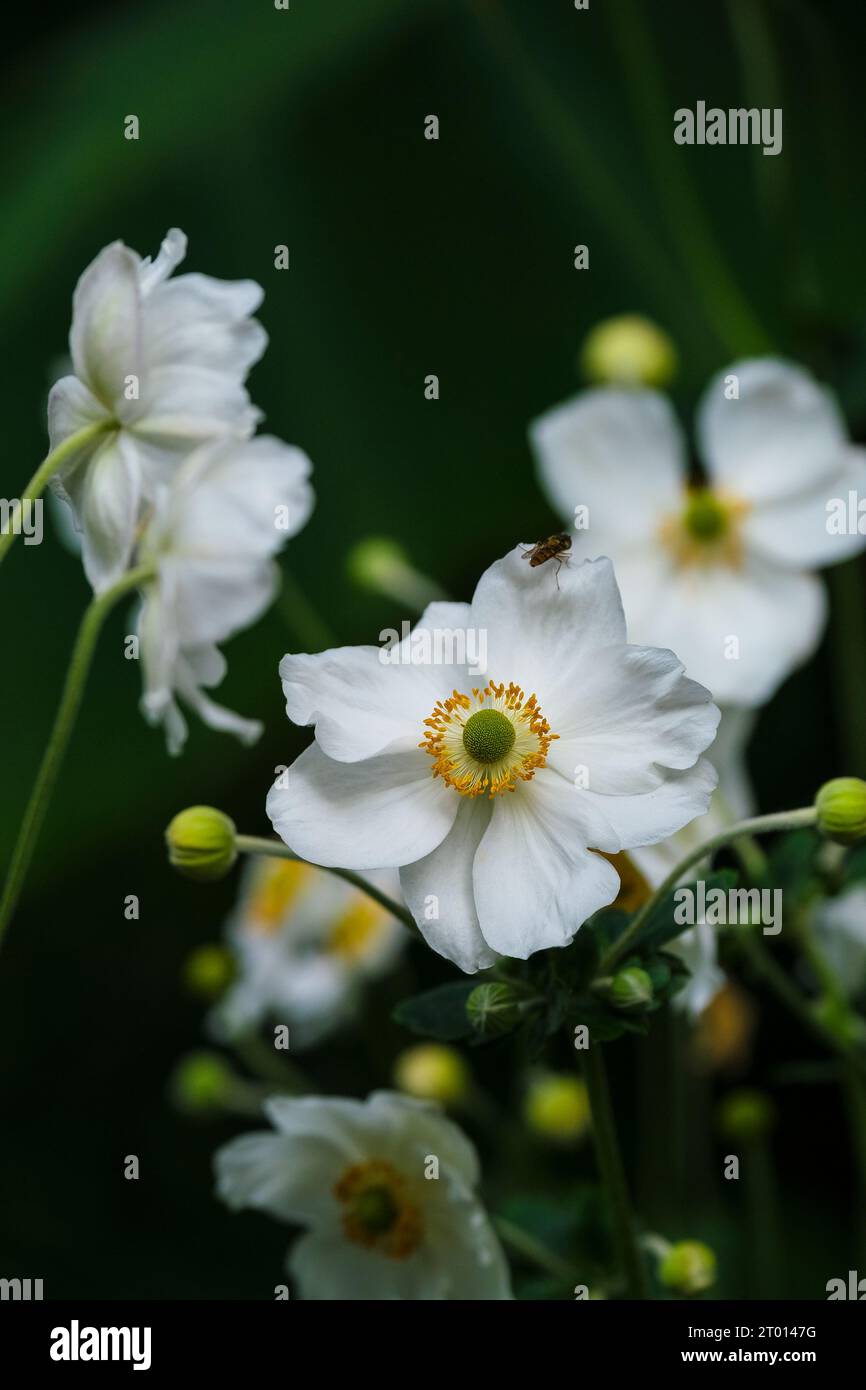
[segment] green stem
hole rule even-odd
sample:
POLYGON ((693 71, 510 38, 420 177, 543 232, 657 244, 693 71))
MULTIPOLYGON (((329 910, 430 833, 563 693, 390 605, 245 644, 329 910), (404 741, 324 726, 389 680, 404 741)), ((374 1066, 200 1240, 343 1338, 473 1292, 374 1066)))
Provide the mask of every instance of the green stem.
MULTIPOLYGON (((113 421, 106 418, 77 431, 59 444, 45 459, 24 489, 21 498, 21 502, 38 500, 48 483, 61 467, 65 463, 77 452, 81 450, 100 435, 117 426, 113 421)), ((11 530, 0 534, 0 564, 14 542, 15 532, 11 530)))
POLYGON ((793 811, 776 813, 744 820, 727 827, 691 851, 671 872, 648 900, 637 912, 626 930, 607 952, 599 964, 598 974, 608 973, 625 954, 657 906, 679 883, 685 874, 692 866, 743 836, 813 825, 817 815, 814 806, 793 811))
POLYGON ((493 1224, 504 1244, 548 1274, 570 1287, 575 1283, 576 1273, 568 1263, 527 1231, 501 1216, 493 1216, 493 1224))
MULTIPOLYGON (((341 878, 370 897, 409 928, 412 932, 417 934, 418 929, 410 912, 356 872, 332 866, 314 865, 314 866, 341 878)), ((308 863, 281 842, 260 837, 237 834, 235 842, 238 852, 243 853, 281 858, 304 863, 308 863)))
POLYGON ((278 603, 279 609, 287 625, 305 650, 316 654, 337 645, 336 638, 295 579, 284 569, 281 573, 282 579, 278 603))
POLYGON ((84 615, 72 654, 56 718, 22 822, 10 862, 0 906, 0 945, 16 907, 65 753, 80 707, 97 640, 107 616, 121 597, 153 578, 152 566, 141 566, 128 572, 113 586, 93 599, 84 615))
POLYGON ((619 1148, 604 1061, 602 1045, 598 1043, 589 1047, 583 1056, 591 1108, 593 1137, 602 1180, 610 1207, 618 1259, 629 1298, 640 1299, 648 1297, 647 1277, 630 1202, 625 1172, 619 1148))

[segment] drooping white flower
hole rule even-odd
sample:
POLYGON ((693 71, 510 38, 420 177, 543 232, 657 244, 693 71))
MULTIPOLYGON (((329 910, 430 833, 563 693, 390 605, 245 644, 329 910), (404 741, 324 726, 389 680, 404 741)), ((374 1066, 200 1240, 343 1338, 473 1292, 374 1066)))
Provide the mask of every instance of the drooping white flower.
POLYGON ((866 883, 859 882, 848 887, 836 896, 822 900, 811 909, 810 917, 822 951, 841 983, 847 995, 852 998, 859 996, 866 985, 866 883))
POLYGON ((144 679, 143 712, 150 723, 164 724, 170 753, 180 752, 188 730, 177 700, 189 705, 209 727, 234 733, 245 742, 255 741, 262 729, 257 722, 243 719, 211 701, 203 692, 221 681, 227 665, 217 645, 258 618, 272 600, 280 577, 272 558, 281 546, 305 524, 313 507, 309 459, 301 451, 267 435, 250 440, 222 440, 202 446, 181 465, 169 486, 160 490, 156 509, 141 537, 136 557, 139 563, 153 565, 157 576, 145 589, 139 622, 140 652, 144 679))
POLYGON ((782 680, 814 651, 824 626, 827 605, 821 581, 808 571, 849 558, 866 544, 856 525, 838 528, 835 504, 866 496, 866 449, 851 447, 835 398, 802 369, 775 359, 758 359, 730 365, 711 382, 698 411, 698 438, 709 481, 690 484, 685 440, 666 398, 652 391, 605 388, 586 391, 536 420, 529 431, 542 483, 556 509, 587 536, 579 543, 582 555, 608 554, 614 561, 632 640, 675 649, 691 675, 709 687, 718 702, 756 706, 768 700, 782 680), (733 378, 738 382, 738 397, 730 399, 733 378))
POLYGON ((83 563, 96 592, 107 587, 126 569, 143 505, 152 499, 156 487, 169 481, 180 461, 200 443, 228 434, 248 437, 261 415, 251 405, 243 384, 250 367, 262 356, 268 337, 252 316, 262 300, 262 289, 252 281, 227 282, 196 273, 169 278, 186 253, 186 236, 175 228, 168 232, 155 261, 142 257, 119 241, 104 248, 81 276, 74 293, 70 348, 74 373, 55 383, 49 398, 48 413, 51 450, 87 425, 103 422, 107 430, 66 462, 53 483, 71 504, 83 536, 83 563))
POLYGON ((665 838, 706 810, 717 778, 701 754, 712 740, 719 715, 706 690, 686 678, 673 653, 626 645, 621 601, 610 561, 531 568, 520 546, 484 574, 471 604, 432 604, 400 649, 343 648, 317 655, 288 655, 280 668, 290 719, 316 726, 316 739, 268 796, 268 813, 278 833, 298 855, 315 863, 353 868, 400 866, 403 895, 429 945, 470 973, 489 965, 501 954, 523 958, 542 948, 566 946, 585 919, 616 897, 620 879, 611 864, 593 849, 611 853, 665 838), (486 674, 468 664, 464 654, 487 647, 486 674))
MULTIPOLYGON (((667 840, 632 850, 630 856, 651 889, 657 888, 692 851, 734 822, 754 814, 754 798, 745 763, 745 750, 755 722, 754 711, 729 706, 723 710, 715 741, 709 755, 720 779, 707 813, 667 840)), ((697 1018, 724 985, 726 978, 718 963, 717 931, 714 927, 700 920, 696 925, 668 943, 665 949, 680 956, 690 972, 688 984, 674 997, 674 1006, 697 1018)), ((704 872, 700 865, 691 868, 683 877, 682 882, 694 880, 704 872)))
MULTIPOLYGON (((268 1018, 289 1026, 292 1050, 314 1046, 355 1015, 366 982, 391 969, 409 936, 404 927, 371 897, 335 876, 301 862, 264 858, 249 863, 239 902, 229 922, 228 941, 237 964, 236 981, 214 1011, 213 1026, 219 1035, 233 1037, 268 1018)), ((395 871, 367 874, 368 879, 392 897, 399 897, 399 880, 395 871)))
POLYGON ((376 1092, 365 1102, 317 1097, 269 1100, 264 1108, 276 1131, 243 1135, 220 1150, 215 1159, 218 1195, 234 1210, 249 1206, 311 1229, 293 1247, 287 1264, 305 1300, 499 1300, 511 1298, 508 1269, 501 1247, 476 1194, 480 1173, 476 1151, 460 1129, 434 1106, 394 1093, 376 1092))

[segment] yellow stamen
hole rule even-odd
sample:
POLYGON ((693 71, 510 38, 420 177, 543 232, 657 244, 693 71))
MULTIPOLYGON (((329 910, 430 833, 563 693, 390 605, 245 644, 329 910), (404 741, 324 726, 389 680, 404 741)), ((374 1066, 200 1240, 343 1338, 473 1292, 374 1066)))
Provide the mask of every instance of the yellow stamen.
POLYGON ((678 567, 720 565, 740 569, 743 561, 742 522, 749 510, 749 504, 741 499, 707 488, 688 488, 682 512, 664 519, 659 531, 661 541, 669 551, 678 567))
POLYGON ((364 956, 386 927, 389 914, 374 901, 359 894, 342 915, 334 922, 328 937, 328 949, 333 953, 353 962, 364 956))
POLYGON ((543 717, 535 693, 527 699, 522 689, 513 682, 507 686, 490 681, 483 689, 473 689, 471 697, 456 690, 446 699, 437 703, 431 715, 424 722, 429 729, 420 745, 433 759, 433 776, 439 776, 463 795, 474 797, 486 795, 491 797, 514 790, 519 780, 530 780, 538 768, 545 766, 550 743, 558 737, 543 717), (478 722, 468 731, 469 722, 482 710, 498 712, 502 726, 479 729, 478 722), (505 729, 506 722, 511 725, 513 736, 505 729))
POLYGON ((298 900, 308 891, 317 872, 315 868, 305 863, 275 859, 264 862, 258 871, 256 884, 249 905, 249 921, 254 930, 266 933, 275 932, 281 927, 289 910, 297 905, 298 900))
POLYGON ((343 1207, 343 1229, 349 1240, 394 1259, 405 1259, 416 1250, 423 1236, 423 1224, 419 1207, 409 1199, 407 1180, 388 1161, 371 1160, 351 1166, 335 1185, 334 1194, 343 1207))

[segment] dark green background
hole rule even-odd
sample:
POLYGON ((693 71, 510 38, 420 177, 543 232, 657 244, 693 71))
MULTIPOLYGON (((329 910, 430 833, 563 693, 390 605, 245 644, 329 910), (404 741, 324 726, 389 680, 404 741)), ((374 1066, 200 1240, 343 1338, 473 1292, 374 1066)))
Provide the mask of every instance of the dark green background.
MULTIPOLYGON (((575 351, 589 326, 612 312, 644 311, 672 332, 683 358, 675 395, 687 416, 709 374, 739 354, 774 349, 808 362, 839 389, 858 437, 866 424, 866 311, 862 72, 866 11, 860 3, 755 0, 710 4, 593 0, 586 14, 562 0, 293 0, 288 14, 264 0, 66 6, 50 19, 33 9, 11 49, 2 110, 0 284, 4 346, 2 495, 15 496, 45 451, 44 395, 66 344, 72 287, 95 252, 118 237, 147 255, 172 224, 189 234, 189 269, 261 281, 270 349, 250 381, 269 430, 306 449, 315 464, 316 515, 283 559, 344 641, 368 641, 409 614, 354 591, 344 573, 347 547, 371 531, 400 538, 419 566, 463 598, 492 559, 555 524, 535 484, 524 432, 529 419, 576 389, 575 351), (697 102, 784 106, 784 154, 772 160, 749 148, 679 150, 672 142, 672 110, 697 102), (423 378, 434 371, 442 383, 439 403, 424 401, 423 378), (591 271, 574 272, 573 246, 589 244, 591 271), (427 113, 440 116, 439 143, 422 138, 427 113), (126 114, 140 116, 140 141, 122 138, 126 114), (272 268, 278 243, 290 246, 291 271, 272 268)), ((121 651, 128 615, 111 619, 27 892, 0 961, 0 1275, 45 1278, 46 1297, 268 1297, 278 1275, 287 1233, 262 1217, 231 1217, 211 1197, 209 1154, 235 1125, 192 1126, 166 1104, 164 1083, 177 1056, 198 1043, 201 1008, 184 993, 178 972, 191 947, 216 936, 235 883, 197 890, 164 865, 162 827, 190 800, 221 804, 247 832, 265 832, 264 797, 275 764, 289 761, 305 741, 284 719, 276 664, 293 639, 278 609, 229 646, 225 703, 266 720, 267 734, 252 753, 196 725, 183 759, 172 762, 136 710, 141 674, 121 651), (141 1181, 122 1180, 123 1155, 140 1155, 141 1181), (124 920, 123 897, 141 895, 141 921, 124 920)), ((17 545, 0 576, 2 780, 0 859, 6 858, 51 720, 73 635, 89 593, 79 565, 49 533, 42 548, 17 545)), ((827 775, 856 770, 863 723, 836 699, 866 636, 856 615, 864 574, 855 564, 837 582, 848 615, 808 669, 793 676, 760 721, 752 758, 764 809, 804 803, 827 775)), ((789 1249, 776 1291, 815 1297, 852 1259, 845 1127, 833 1093, 817 1087, 780 1094, 779 1158, 789 1249)), ((667 1203, 667 1233, 707 1235, 726 1251, 725 1294, 747 1296, 750 1242, 735 1193, 707 1193, 688 1163, 667 1203)), ((359 1094, 388 1076, 376 1059, 401 1041, 384 1023, 360 1050, 347 1038, 310 1063, 324 1090, 359 1094)), ((767 1004, 753 1080, 775 1059, 809 1056, 812 1050, 767 1004)), ((630 1044, 613 1049, 618 1102, 633 1154, 638 1152, 630 1044)), ((513 1103, 502 1053, 479 1063, 504 1106, 513 1103)), ((410 970, 421 983, 450 977, 446 965, 416 949, 410 970)), ((568 1163, 535 1176, 536 1185, 565 1181, 568 1163)))

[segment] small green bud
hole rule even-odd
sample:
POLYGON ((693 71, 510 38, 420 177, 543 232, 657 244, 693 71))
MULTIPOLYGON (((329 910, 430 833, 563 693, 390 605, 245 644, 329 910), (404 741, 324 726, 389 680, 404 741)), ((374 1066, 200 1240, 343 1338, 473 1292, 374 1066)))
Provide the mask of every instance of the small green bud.
POLYGON ((361 587, 378 592, 388 589, 393 580, 409 566, 409 559, 403 547, 396 541, 383 537, 367 537, 352 548, 347 557, 347 570, 350 578, 361 587))
POLYGON ((757 1089, 743 1087, 730 1092, 720 1103, 718 1112, 719 1126, 724 1136, 733 1140, 752 1140, 766 1135, 773 1128, 776 1117, 776 1107, 770 1098, 757 1089))
POLYGON ((457 1104, 466 1097, 470 1083, 468 1068, 460 1054, 453 1048, 437 1043, 422 1043, 406 1049, 397 1058, 394 1070, 394 1079, 399 1089, 418 1099, 434 1101, 446 1106, 457 1104))
POLYGON ((852 777, 840 777, 829 781, 820 788, 814 802, 817 813, 817 827, 826 837, 842 845, 850 845, 866 837, 866 781, 852 777))
POLYGON ((523 1108, 525 1121, 529 1129, 544 1139, 563 1144, 574 1143, 585 1135, 591 1123, 591 1114, 587 1088, 581 1078, 568 1074, 546 1072, 538 1075, 531 1080, 527 1090, 523 1108))
POLYGON ((717 1262, 714 1252, 702 1242, 687 1240, 672 1245, 661 1260, 658 1271, 661 1284, 681 1295, 690 1296, 703 1292, 715 1282, 717 1262))
POLYGON ((238 856, 235 845, 236 827, 229 817, 215 808, 196 805, 181 812, 173 818, 166 831, 169 861, 181 874, 197 881, 215 881, 228 874, 238 856))
POLYGON ((596 382, 632 386, 665 386, 674 378, 677 368, 677 353, 671 338, 650 320, 638 315, 622 315, 603 320, 592 329, 585 340, 581 352, 581 366, 586 376, 596 382))
POLYGON ((629 967, 619 971, 614 977, 609 987, 608 996, 611 1003, 614 1007, 626 1010, 640 1008, 651 1002, 653 995, 652 981, 648 973, 640 967, 629 967))
POLYGON ((234 958, 225 947, 212 944, 203 946, 190 953, 184 964, 183 975, 186 985, 194 993, 209 1000, 219 996, 234 978, 235 970, 234 958))
POLYGON ((220 1108, 234 1082, 234 1075, 231 1069, 218 1053, 201 1050, 189 1054, 180 1060, 171 1078, 170 1090, 175 1103, 179 1108, 190 1113, 202 1113, 220 1108))
POLYGON ((478 985, 469 995, 466 1005, 467 1016, 475 1029, 483 1035, 491 1037, 503 1035, 512 1030, 520 1020, 519 1003, 519 996, 512 986, 503 982, 478 985))

